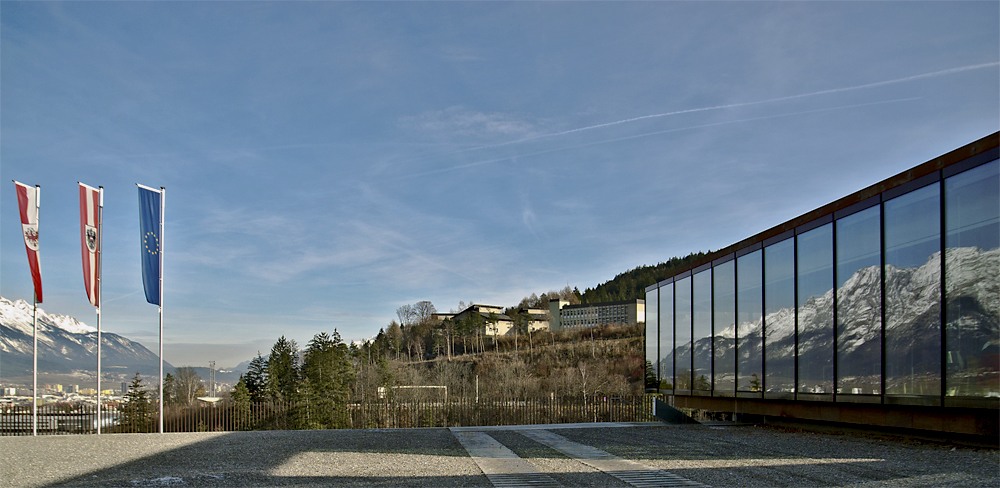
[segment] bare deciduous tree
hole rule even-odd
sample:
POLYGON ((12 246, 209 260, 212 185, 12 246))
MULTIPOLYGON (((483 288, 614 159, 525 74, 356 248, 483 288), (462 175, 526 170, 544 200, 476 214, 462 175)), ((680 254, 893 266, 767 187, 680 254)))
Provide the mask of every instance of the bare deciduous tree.
POLYGON ((202 379, 197 373, 193 367, 178 367, 176 370, 176 378, 173 383, 175 391, 172 393, 179 404, 186 406, 191 405, 199 395, 205 395, 205 388, 202 379))

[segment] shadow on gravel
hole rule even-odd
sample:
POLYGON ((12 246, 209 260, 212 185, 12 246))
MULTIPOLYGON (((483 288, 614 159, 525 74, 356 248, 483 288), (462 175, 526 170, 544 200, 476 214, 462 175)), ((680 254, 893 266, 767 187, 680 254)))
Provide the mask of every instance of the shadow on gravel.
MULTIPOLYGON (((80 486, 395 486, 491 486, 448 429, 413 429, 409 430, 345 430, 241 432, 224 434, 163 452, 138 458, 45 485, 55 487, 80 486)), ((137 434, 146 436, 142 442, 156 442, 158 434, 137 434)), ((108 456, 112 453, 93 452, 93 456, 108 456)))

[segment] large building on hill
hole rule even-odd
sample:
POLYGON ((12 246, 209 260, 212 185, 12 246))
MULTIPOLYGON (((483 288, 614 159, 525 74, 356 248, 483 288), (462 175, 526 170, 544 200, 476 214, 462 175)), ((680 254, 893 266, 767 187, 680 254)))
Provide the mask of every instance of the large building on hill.
POLYGON ((484 334, 501 336, 512 332, 513 326, 513 320, 508 315, 504 314, 504 308, 499 306, 495 306, 479 304, 472 304, 452 317, 452 321, 459 322, 465 320, 470 314, 477 314, 481 316, 484 322, 484 334))
POLYGON ((646 355, 661 391, 675 406, 733 412, 997 436, 1000 410, 1000 137, 995 133, 709 255, 646 290, 646 355))
POLYGON ((569 328, 579 328, 594 327, 604 325, 633 325, 645 321, 645 301, 641 299, 634 300, 571 305, 565 300, 556 299, 549 302, 551 319, 550 324, 551 330, 559 330, 569 328))
MULTIPOLYGON (((559 330, 566 328, 583 328, 604 325, 633 325, 643 322, 645 317, 644 308, 644 300, 622 301, 580 305, 570 305, 568 301, 556 299, 549 302, 550 309, 532 308, 517 309, 516 314, 525 313, 531 318, 528 326, 532 332, 538 331, 559 330)), ((455 314, 432 314, 433 319, 440 321, 447 319, 457 322, 465 320, 472 314, 478 314, 484 321, 484 334, 501 336, 514 334, 514 318, 506 314, 504 307, 480 304, 474 304, 455 314)))

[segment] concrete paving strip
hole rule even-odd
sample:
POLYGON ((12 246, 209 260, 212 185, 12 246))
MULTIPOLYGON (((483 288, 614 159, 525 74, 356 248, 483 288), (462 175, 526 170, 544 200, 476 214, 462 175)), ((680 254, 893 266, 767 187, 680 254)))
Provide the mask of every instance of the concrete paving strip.
POLYGON ((503 431, 543 430, 564 429, 582 429, 605 428, 648 427, 668 427, 671 425, 657 421, 653 422, 608 422, 586 423, 541 424, 489 426, 449 427, 452 432, 470 432, 503 431))
POLYGON ((649 468, 637 462, 621 458, 599 449, 571 441, 564 437, 545 430, 523 430, 521 434, 533 440, 556 450, 589 466, 593 467, 633 486, 640 487, 706 487, 708 486, 661 470, 649 468))
POLYGON ((507 488, 522 487, 562 487, 559 483, 546 473, 542 473, 533 465, 518 456, 509 449, 485 433, 481 432, 458 431, 453 430, 454 435, 494 486, 507 488))

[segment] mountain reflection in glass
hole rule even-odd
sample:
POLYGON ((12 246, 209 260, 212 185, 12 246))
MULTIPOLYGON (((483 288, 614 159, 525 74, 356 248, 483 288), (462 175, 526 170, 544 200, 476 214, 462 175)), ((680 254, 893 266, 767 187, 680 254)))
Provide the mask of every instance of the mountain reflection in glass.
POLYGON ((735 278, 735 259, 714 267, 713 274, 714 302, 714 389, 718 391, 731 392, 735 390, 736 380, 736 352, 735 341, 736 337, 735 294, 736 287, 735 278))
POLYGON ((945 394, 949 396, 1000 396, 1000 289, 1000 204, 1000 173, 998 161, 994 161, 945 179, 945 301, 945 357, 946 365, 945 394))
POLYGON ((673 389, 675 384, 674 373, 674 325, 673 302, 673 283, 660 286, 659 303, 659 322, 660 326, 659 337, 660 344, 659 349, 661 356, 659 364, 660 389, 673 389))
POLYGON ((683 279, 675 281, 675 305, 674 309, 675 319, 675 367, 676 389, 692 389, 692 358, 691 354, 692 344, 691 283, 691 278, 687 277, 683 279))
POLYGON ((763 387, 762 366, 762 252, 758 250, 737 258, 737 299, 738 343, 737 347, 738 367, 738 391, 761 392, 763 387))
POLYGON ((645 329, 646 333, 645 342, 645 356, 647 363, 647 376, 652 373, 653 378, 647 378, 647 388, 652 387, 657 387, 659 381, 657 377, 659 370, 659 357, 658 350, 659 342, 658 332, 659 328, 658 317, 658 289, 654 288, 646 292, 645 297, 645 329), (649 379, 653 381, 652 385, 648 384, 649 379))
POLYGON ((712 273, 710 269, 698 273, 693 276, 693 295, 692 299, 693 313, 693 340, 692 344, 693 374, 693 389, 700 390, 711 390, 712 386, 712 273))
POLYGON ((837 394, 881 394, 881 280, 880 209, 878 205, 840 219, 836 222, 837 284, 837 394))
POLYGON ((834 334, 833 311, 833 224, 829 223, 798 235, 796 250, 797 256, 798 318, 797 322, 799 393, 831 394, 833 390, 833 350, 834 334))
POLYGON ((766 392, 795 392, 795 355, 794 262, 794 239, 789 238, 764 248, 764 272, 765 286, 764 293, 765 303, 763 328, 765 340, 764 346, 766 378, 763 385, 766 392))
POLYGON ((939 183, 930 185, 884 202, 885 272, 885 314, 886 394, 939 396, 941 392, 941 307, 940 198, 939 183))

